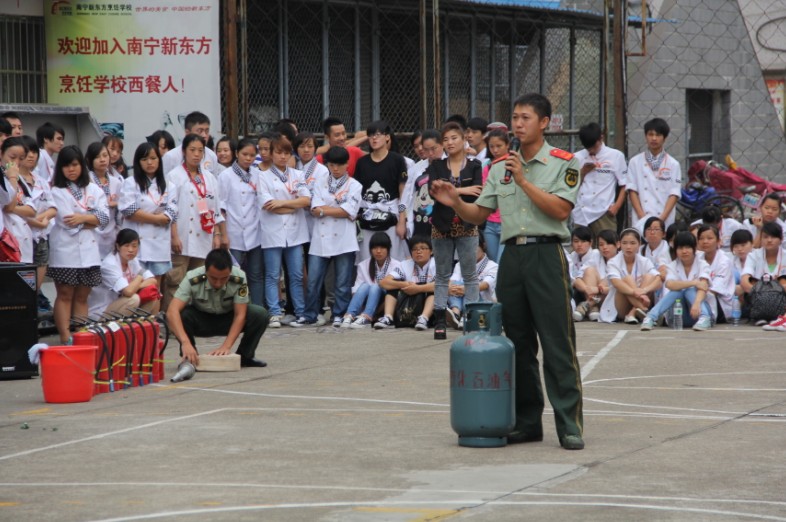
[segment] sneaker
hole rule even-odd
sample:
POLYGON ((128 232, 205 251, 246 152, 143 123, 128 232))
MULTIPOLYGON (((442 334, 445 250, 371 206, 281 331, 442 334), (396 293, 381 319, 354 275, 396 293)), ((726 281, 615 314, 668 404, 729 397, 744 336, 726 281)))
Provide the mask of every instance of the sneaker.
POLYGON ((574 322, 581 322, 589 312, 589 303, 585 301, 580 303, 573 312, 572 314, 574 322))
POLYGON ((300 317, 295 321, 289 322, 288 326, 297 328, 309 326, 312 326, 316 323, 306 319, 305 317, 300 317))
POLYGON ((343 326, 344 320, 339 316, 337 316, 333 318, 332 322, 332 326, 335 328, 339 328, 343 326))
POLYGON ((317 327, 323 326, 328 322, 323 314, 319 314, 317 317, 316 323, 315 323, 317 327))
POLYGON ((385 315, 378 320, 374 325, 374 329, 385 329, 394 327, 393 320, 389 316, 385 315))
POLYGON ((786 313, 785 315, 780 316, 766 325, 762 326, 763 331, 777 331, 786 332, 786 313))
POLYGON ((639 323, 638 319, 634 316, 633 315, 629 315, 624 317, 624 323, 627 324, 635 325, 639 324, 639 323))
POLYGON ((708 329, 712 326, 710 317, 706 315, 701 315, 693 326, 692 329, 695 331, 704 331, 708 329))
POLYGON ((595 301, 596 297, 589 305, 589 311, 587 315, 590 321, 597 322, 600 318, 600 312, 599 301, 595 301))
POLYGON ((449 327, 456 329, 460 329, 461 317, 456 315, 456 313, 450 308, 446 308, 446 322, 449 327))
POLYGON ((643 319, 640 329, 642 331, 648 331, 652 330, 655 326, 655 321, 650 317, 648 316, 643 319))
POLYGON ((424 331, 428 329, 428 319, 422 315, 418 317, 417 322, 415 326, 415 329, 419 331, 424 331))
POLYGON ((361 329, 366 328, 371 326, 371 321, 366 317, 361 315, 351 323, 349 327, 355 329, 361 329))
MULTIPOLYGON (((340 321, 341 328, 347 328, 351 327, 352 322, 353 323, 354 319, 355 318, 348 314, 340 321)), ((340 318, 335 318, 338 319, 340 318)))
POLYGON ((51 303, 47 297, 43 293, 39 293, 37 298, 38 304, 38 310, 43 313, 52 312, 52 307, 51 303))
POLYGON ((763 326, 768 324, 768 321, 764 320, 765 319, 760 319, 755 322, 755 326, 763 326))
POLYGON ((297 321, 297 317, 294 317, 296 316, 290 314, 286 314, 280 320, 281 324, 285 325, 289 325, 292 323, 297 321))
POLYGON ((280 328, 282 324, 281 321, 281 316, 277 315, 273 315, 275 316, 271 316, 269 322, 268 327, 273 328, 280 328))
POLYGON ((647 317, 647 311, 640 308, 635 308, 633 312, 633 316, 642 321, 647 317))

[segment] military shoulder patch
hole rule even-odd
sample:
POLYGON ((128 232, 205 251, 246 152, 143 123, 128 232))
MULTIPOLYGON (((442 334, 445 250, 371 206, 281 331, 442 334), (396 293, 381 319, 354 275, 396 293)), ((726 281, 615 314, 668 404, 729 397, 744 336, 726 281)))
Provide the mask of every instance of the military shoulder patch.
POLYGON ((248 296, 248 286, 244 284, 238 290, 238 296, 244 298, 248 296))
POLYGON ((234 275, 232 277, 231 275, 229 281, 238 284, 243 284, 245 283, 245 279, 243 277, 234 275))
POLYGON ((555 148, 550 151, 550 155, 557 158, 567 161, 571 160, 575 155, 565 150, 555 148))
POLYGON ((199 284, 207 279, 207 275, 203 274, 199 276, 196 276, 190 279, 190 284, 195 285, 199 284))
POLYGON ((565 181, 566 185, 572 188, 578 184, 579 176, 578 170, 571 168, 566 169, 565 181))

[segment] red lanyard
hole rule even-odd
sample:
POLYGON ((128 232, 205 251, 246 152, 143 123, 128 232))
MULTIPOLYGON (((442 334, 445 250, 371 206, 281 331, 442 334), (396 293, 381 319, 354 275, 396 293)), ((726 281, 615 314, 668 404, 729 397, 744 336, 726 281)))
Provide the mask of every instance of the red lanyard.
MULTIPOLYGON (((195 187, 200 198, 204 200, 207 194, 206 179, 203 177, 201 177, 202 183, 198 183, 192 178, 190 173, 184 161, 183 167, 186 171, 188 177, 191 182, 195 187), (204 186, 200 189, 200 185, 204 186)), ((201 176, 199 169, 197 169, 197 175, 201 176)))

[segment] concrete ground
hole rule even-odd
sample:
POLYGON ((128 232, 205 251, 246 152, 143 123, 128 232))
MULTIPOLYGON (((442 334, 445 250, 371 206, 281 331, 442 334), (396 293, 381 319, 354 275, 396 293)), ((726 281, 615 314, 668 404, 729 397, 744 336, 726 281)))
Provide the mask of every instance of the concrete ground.
MULTIPOLYGON (((174 385, 167 382, 98 396, 81 404, 45 404, 39 379, 0 382, 0 520, 73 521, 102 520, 308 521, 571 520, 786 520, 786 336, 752 327, 719 327, 704 333, 658 329, 644 334, 631 326, 577 324, 585 394, 585 451, 560 449, 549 409, 544 417, 545 441, 488 450, 460 447, 450 426, 448 366, 450 341, 435 342, 429 332, 281 328, 267 332, 257 353, 270 366, 231 373, 198 373, 193 380, 174 385)), ((175 360, 176 348, 170 344, 168 357, 175 360)), ((167 376, 172 376, 175 361, 168 363, 167 376)), ((216 339, 200 344, 203 353, 216 339)))

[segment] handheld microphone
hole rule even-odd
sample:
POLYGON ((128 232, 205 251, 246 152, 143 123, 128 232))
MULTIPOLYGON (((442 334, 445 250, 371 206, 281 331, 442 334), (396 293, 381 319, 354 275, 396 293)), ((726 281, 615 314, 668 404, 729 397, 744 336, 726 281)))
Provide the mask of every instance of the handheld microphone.
MULTIPOLYGON (((510 152, 518 152, 520 148, 520 140, 515 136, 510 142, 509 147, 510 152)), ((511 183, 512 173, 509 169, 506 169, 503 183, 506 184, 511 183)))

